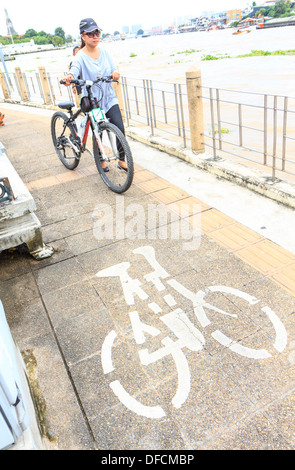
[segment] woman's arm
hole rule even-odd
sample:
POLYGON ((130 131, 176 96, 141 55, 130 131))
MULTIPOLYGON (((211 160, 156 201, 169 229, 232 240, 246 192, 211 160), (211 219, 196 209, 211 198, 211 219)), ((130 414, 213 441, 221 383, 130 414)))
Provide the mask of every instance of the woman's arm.
POLYGON ((68 86, 70 85, 70 81, 74 79, 78 79, 78 78, 81 74, 81 64, 78 58, 76 56, 71 64, 69 73, 67 74, 68 75, 60 79, 64 81, 66 86, 68 86))
POLYGON ((114 81, 115 80, 119 80, 120 78, 120 74, 111 56, 108 51, 104 51, 106 52, 107 59, 110 65, 111 69, 111 75, 114 81))

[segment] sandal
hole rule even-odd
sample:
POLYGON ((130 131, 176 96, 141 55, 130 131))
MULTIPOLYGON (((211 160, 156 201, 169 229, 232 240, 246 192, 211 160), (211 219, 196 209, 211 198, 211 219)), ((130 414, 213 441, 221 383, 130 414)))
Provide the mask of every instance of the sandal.
POLYGON ((110 167, 106 166, 106 162, 105 161, 101 161, 101 166, 103 170, 105 173, 108 172, 109 172, 109 168, 110 167))
MULTIPOLYGON (((128 172, 128 168, 126 167, 121 166, 118 162, 117 168, 118 167, 120 169, 126 171, 124 172, 128 172)), ((125 164, 125 161, 124 162, 125 164)))

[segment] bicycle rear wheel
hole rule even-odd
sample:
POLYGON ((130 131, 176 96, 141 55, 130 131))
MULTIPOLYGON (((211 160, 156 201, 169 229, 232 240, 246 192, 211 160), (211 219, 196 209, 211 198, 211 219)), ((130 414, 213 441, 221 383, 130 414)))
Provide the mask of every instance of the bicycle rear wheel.
POLYGON ((77 137, 74 128, 72 124, 67 122, 69 118, 65 113, 61 112, 57 112, 53 114, 51 121, 51 133, 54 146, 58 156, 61 161, 65 167, 71 170, 75 169, 78 166, 81 153, 77 143, 76 142, 77 137))
POLYGON ((101 140, 103 149, 106 156, 106 160, 103 160, 106 164, 109 171, 105 172, 102 166, 102 161, 101 153, 98 146, 95 135, 93 133, 93 152, 96 165, 99 172, 105 184, 113 191, 117 193, 122 193, 129 189, 130 185, 132 184, 134 171, 133 158, 129 145, 125 137, 118 127, 108 122, 101 122, 97 128, 101 140), (127 165, 127 172, 119 166, 120 156, 119 152, 124 156, 124 160, 127 165))

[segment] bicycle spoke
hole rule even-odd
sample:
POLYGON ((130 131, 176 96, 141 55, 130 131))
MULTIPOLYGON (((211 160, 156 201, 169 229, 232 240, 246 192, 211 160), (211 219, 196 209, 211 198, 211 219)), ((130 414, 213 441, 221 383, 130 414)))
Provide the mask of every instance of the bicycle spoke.
POLYGON ((67 115, 61 112, 57 112, 52 116, 51 127, 51 132, 54 146, 59 158, 66 168, 71 169, 76 168, 79 163, 80 154, 78 145, 76 142, 76 136, 72 124, 67 122, 68 120, 67 115))
POLYGON ((95 161, 102 178, 106 185, 114 192, 121 193, 127 190, 131 185, 133 177, 133 161, 130 149, 125 137, 117 127, 108 122, 100 123, 99 133, 103 152, 103 157, 102 155, 94 135, 93 140, 93 146, 95 161), (126 167, 126 170, 122 168, 122 166, 126 167), (105 171, 105 167, 107 167, 107 171, 105 171))

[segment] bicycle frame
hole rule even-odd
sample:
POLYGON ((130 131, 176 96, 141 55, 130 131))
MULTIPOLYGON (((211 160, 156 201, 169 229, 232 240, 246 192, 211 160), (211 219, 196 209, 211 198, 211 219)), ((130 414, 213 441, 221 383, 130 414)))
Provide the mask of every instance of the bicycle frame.
MULTIPOLYGON (((82 136, 80 139, 80 146, 79 150, 82 154, 85 150, 90 126, 94 135, 96 139, 99 150, 103 160, 109 161, 110 160, 105 153, 100 136, 98 131, 99 123, 107 121, 104 111, 99 107, 95 108, 95 100, 91 88, 94 84, 100 81, 116 81, 109 78, 111 77, 102 77, 95 82, 85 80, 87 81, 72 80, 71 83, 75 84, 83 82, 86 86, 87 92, 90 102, 93 107, 90 111, 84 113, 87 117, 86 125, 82 136)), ((76 122, 76 118, 83 112, 80 107, 74 114, 70 108, 69 110, 70 115, 69 119, 65 125, 65 129, 67 123, 71 122, 73 125, 78 139, 78 131, 76 122)), ((110 144, 115 155, 116 153, 114 143, 110 137, 110 144)), ((71 143, 72 147, 75 149, 74 143, 71 143)))
MULTIPOLYGON (((90 125, 92 130, 92 131, 95 136, 101 153, 103 158, 107 158, 105 154, 97 128, 96 124, 98 124, 107 120, 103 111, 101 108, 95 108, 90 111, 85 113, 87 120, 83 135, 80 137, 80 146, 79 150, 83 153, 85 151, 90 125), (99 121, 96 117, 100 117, 99 121)), ((76 113, 72 113, 72 110, 69 110, 70 115, 69 120, 65 122, 64 129, 65 130, 67 125, 69 122, 73 124, 77 139, 78 137, 78 130, 76 122, 76 118, 81 114, 82 110, 80 107, 76 113)), ((74 148, 75 146, 72 141, 71 143, 74 148)))

